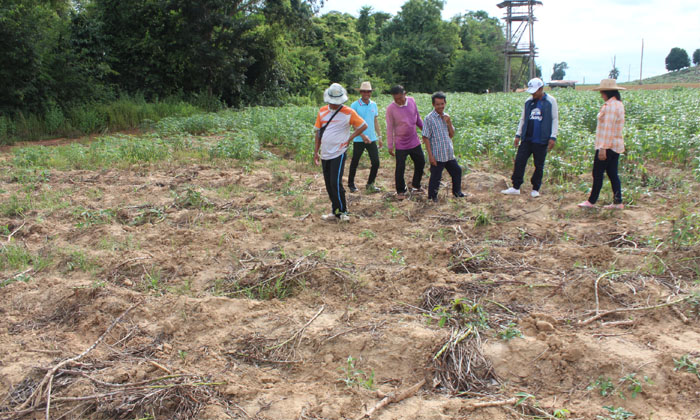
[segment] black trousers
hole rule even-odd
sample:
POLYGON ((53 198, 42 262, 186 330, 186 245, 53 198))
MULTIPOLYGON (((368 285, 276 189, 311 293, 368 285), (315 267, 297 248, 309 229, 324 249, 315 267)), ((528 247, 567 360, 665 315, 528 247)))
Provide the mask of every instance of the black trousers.
POLYGON ((326 188, 327 191, 332 204, 332 212, 338 217, 343 213, 347 213, 347 204, 345 194, 345 190, 342 184, 342 179, 346 157, 346 153, 329 160, 322 160, 322 166, 326 188))
POLYGON ((395 149, 396 164, 395 175, 396 190, 398 194, 402 194, 406 192, 406 186, 404 178, 406 157, 410 156, 414 166, 414 172, 412 182, 412 186, 418 189, 421 185, 421 180, 423 175, 425 163, 425 159, 421 145, 419 145, 412 149, 404 150, 395 149))
POLYGON ((458 195, 461 191, 461 178, 462 172, 461 168, 455 159, 445 162, 437 162, 437 166, 430 165, 430 173, 431 173, 429 181, 428 196, 429 199, 436 199, 441 181, 443 169, 446 169, 452 180, 452 191, 453 195, 458 195))
POLYGON ((541 186, 542 182, 545 160, 547 153, 548 144, 539 144, 522 140, 518 148, 515 160, 514 169, 511 179, 513 184, 513 188, 519 189, 523 183, 523 179, 527 163, 531 155, 533 156, 535 170, 532 176, 531 181, 534 190, 539 190, 541 186))
POLYGON ((619 154, 610 149, 606 149, 606 160, 599 160, 598 155, 599 151, 597 149, 594 156, 593 177, 593 186, 588 200, 591 204, 595 204, 598 200, 599 194, 602 188, 605 172, 610 180, 614 196, 614 204, 622 204, 621 184, 618 172, 619 158, 619 154))
POLYGON ((371 167, 367 185, 371 185, 374 184, 380 164, 379 157, 379 153, 376 140, 371 142, 372 143, 367 144, 363 142, 353 142, 353 154, 349 169, 348 184, 351 188, 355 186, 354 181, 358 165, 364 151, 367 150, 371 163, 371 167))

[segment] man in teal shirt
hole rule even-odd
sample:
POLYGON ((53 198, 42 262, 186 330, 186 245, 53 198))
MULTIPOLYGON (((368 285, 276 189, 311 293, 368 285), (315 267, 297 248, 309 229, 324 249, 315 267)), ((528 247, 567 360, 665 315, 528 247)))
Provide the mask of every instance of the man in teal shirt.
POLYGON ((377 192, 381 190, 374 184, 379 167, 379 154, 377 146, 381 147, 381 134, 379 130, 378 119, 378 108, 376 103, 371 100, 372 88, 370 82, 363 82, 359 90, 361 95, 360 99, 352 103, 351 108, 356 111, 359 115, 367 124, 367 129, 363 132, 361 136, 355 137, 353 141, 353 154, 350 166, 348 178, 348 185, 350 192, 355 192, 358 190, 355 185, 354 181, 356 172, 359 162, 364 150, 367 150, 370 158, 371 166, 370 172, 366 188, 368 192, 377 192))

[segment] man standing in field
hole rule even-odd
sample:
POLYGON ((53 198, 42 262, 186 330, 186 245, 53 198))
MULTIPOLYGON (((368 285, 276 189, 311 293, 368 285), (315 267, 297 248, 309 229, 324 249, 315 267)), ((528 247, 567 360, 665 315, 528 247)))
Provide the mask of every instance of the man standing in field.
POLYGON ((527 163, 531 155, 533 156, 535 170, 531 178, 532 188, 531 196, 535 198, 540 196, 539 190, 542 184, 543 172, 546 155, 555 145, 558 129, 558 107, 555 98, 543 92, 544 85, 543 81, 537 77, 528 82, 527 92, 533 96, 526 100, 514 141, 514 145, 517 149, 513 173, 511 178, 513 186, 500 192, 507 195, 519 195, 527 163))
POLYGON ((323 220, 337 220, 346 222, 350 220, 348 213, 344 189, 342 185, 342 179, 347 149, 350 142, 367 128, 367 125, 353 109, 341 105, 348 100, 346 91, 340 84, 334 83, 324 92, 324 101, 328 104, 320 109, 315 122, 315 137, 314 160, 316 165, 322 164, 325 184, 332 206, 332 213, 321 216, 323 220), (355 128, 351 135, 349 127, 355 128))
POLYGON ((378 147, 382 148, 381 139, 381 133, 379 129, 378 118, 378 108, 376 103, 370 99, 372 94, 372 88, 370 82, 367 81, 362 83, 359 90, 361 95, 360 99, 352 103, 351 107, 367 123, 367 129, 363 132, 361 136, 355 137, 353 141, 353 154, 350 166, 348 180, 348 185, 351 192, 357 191, 354 181, 356 172, 359 162, 364 150, 368 152, 371 164, 370 172, 366 188, 368 192, 379 192, 380 190, 374 183, 380 165, 378 147))
POLYGON ((398 85, 391 88, 390 92, 394 100, 387 108, 386 112, 387 134, 387 144, 390 155, 395 156, 396 160, 395 178, 397 197, 400 201, 406 197, 407 190, 404 179, 406 157, 410 156, 414 164, 414 172, 412 182, 412 192, 421 192, 421 181, 425 164, 425 159, 415 127, 422 129, 423 125, 414 98, 406 96, 405 90, 402 86, 398 85))
POLYGON ((442 92, 437 92, 432 95, 432 104, 434 108, 425 118, 422 134, 422 138, 426 148, 430 164, 430 175, 428 191, 428 198, 434 202, 438 201, 437 197, 443 169, 447 169, 452 179, 452 192, 455 197, 464 197, 461 188, 461 179, 462 171, 454 156, 454 150, 452 140, 455 130, 449 115, 444 112, 446 104, 446 95, 442 92))

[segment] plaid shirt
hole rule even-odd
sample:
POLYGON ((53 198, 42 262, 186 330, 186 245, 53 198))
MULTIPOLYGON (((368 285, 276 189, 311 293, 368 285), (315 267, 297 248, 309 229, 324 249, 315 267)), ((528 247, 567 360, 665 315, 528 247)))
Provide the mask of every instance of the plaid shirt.
POLYGON ((614 98, 610 98, 605 102, 597 116, 598 121, 596 130, 595 149, 611 149, 615 152, 620 154, 624 152, 624 142, 622 134, 625 118, 625 111, 622 102, 614 98))
POLYGON ((449 136, 448 126, 434 109, 425 117, 422 131, 422 135, 428 138, 430 142, 431 151, 436 161, 441 162, 446 162, 455 159, 452 141, 449 136))

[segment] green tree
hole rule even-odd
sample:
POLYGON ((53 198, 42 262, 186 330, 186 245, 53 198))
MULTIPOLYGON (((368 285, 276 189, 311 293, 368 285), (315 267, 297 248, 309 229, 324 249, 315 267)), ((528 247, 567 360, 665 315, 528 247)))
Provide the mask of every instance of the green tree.
POLYGON ((444 2, 440 0, 409 0, 402 7, 399 13, 382 28, 380 55, 374 57, 370 61, 372 71, 392 84, 402 84, 409 90, 424 92, 432 92, 445 85, 451 61, 456 50, 460 48, 459 29, 455 23, 442 21, 441 14, 444 2))
POLYGON ((503 62, 503 58, 495 55, 486 50, 474 50, 470 51, 458 50, 455 55, 454 64, 451 69, 450 78, 450 87, 456 91, 463 91, 477 93, 482 93, 486 90, 495 91, 502 85, 503 62), (495 68, 499 70, 494 72, 495 68))
POLYGON ((491 17, 484 11, 478 11, 457 15, 452 19, 452 23, 458 25, 462 49, 457 51, 454 56, 450 71, 450 88, 459 91, 482 92, 486 90, 497 90, 502 83, 504 59, 502 51, 505 40, 502 27, 498 19, 491 17))
POLYGON ((568 64, 566 62, 563 62, 559 63, 554 63, 553 68, 553 72, 551 76, 551 80, 563 80, 565 76, 565 72, 568 68, 568 64))
POLYGON ((322 53, 328 63, 328 70, 325 77, 330 81, 340 83, 347 87, 353 87, 366 77, 363 46, 362 39, 356 28, 356 19, 352 15, 335 12, 331 12, 319 18, 314 18, 312 26, 315 33, 315 38, 312 45, 322 53))
POLYGON ((181 92, 194 94, 205 90, 211 95, 220 97, 232 105, 254 102, 274 103, 284 91, 285 83, 284 66, 281 58, 284 36, 304 27, 303 23, 312 16, 311 3, 304 1, 272 1, 245 0, 234 2, 223 0, 95 0, 106 41, 105 50, 113 58, 112 67, 116 73, 109 78, 127 92, 143 92, 149 97, 160 97, 181 92))
POLYGON ((690 66, 690 59, 686 51, 682 48, 674 47, 667 56, 665 60, 666 68, 667 70, 672 71, 679 70, 690 66))
POLYGON ((616 81, 619 76, 620 72, 620 71, 617 67, 613 67, 610 71, 608 77, 611 79, 615 79, 616 81))
POLYGON ((695 50, 692 57, 693 62, 696 66, 700 65, 700 48, 699 48, 695 50))

